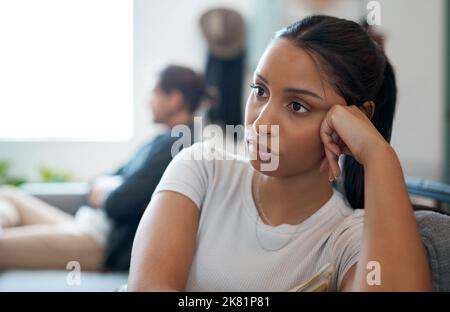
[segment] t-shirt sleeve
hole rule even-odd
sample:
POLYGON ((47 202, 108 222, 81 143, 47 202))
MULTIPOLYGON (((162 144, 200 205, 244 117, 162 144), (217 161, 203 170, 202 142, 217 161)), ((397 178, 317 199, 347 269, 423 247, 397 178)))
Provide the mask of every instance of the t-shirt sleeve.
POLYGON ((334 233, 332 243, 332 256, 334 260, 336 272, 336 290, 340 292, 342 281, 348 271, 353 265, 357 263, 359 257, 361 246, 363 226, 364 224, 364 210, 360 209, 356 209, 352 214, 345 218, 334 233))
POLYGON ((203 146, 203 142, 198 142, 189 147, 183 149, 175 156, 166 169, 152 196, 162 191, 173 191, 181 194, 192 200, 200 210, 202 205, 209 181, 209 162, 202 157, 203 146))

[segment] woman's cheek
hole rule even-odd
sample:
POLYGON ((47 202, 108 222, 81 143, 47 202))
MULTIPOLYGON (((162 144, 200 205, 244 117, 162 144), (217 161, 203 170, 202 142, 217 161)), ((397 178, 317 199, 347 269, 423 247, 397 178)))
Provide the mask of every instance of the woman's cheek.
POLYGON ((296 150, 291 154, 295 156, 296 162, 301 161, 301 168, 305 169, 309 168, 317 163, 321 159, 323 158, 324 150, 320 137, 317 131, 312 130, 308 131, 305 130, 300 137, 299 135, 294 139, 293 139, 289 145, 296 150))

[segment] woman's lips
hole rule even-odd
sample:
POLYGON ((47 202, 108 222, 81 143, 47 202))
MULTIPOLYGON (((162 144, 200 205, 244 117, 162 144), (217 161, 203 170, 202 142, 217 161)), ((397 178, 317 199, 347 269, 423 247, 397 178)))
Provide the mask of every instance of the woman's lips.
POLYGON ((247 144, 249 148, 250 153, 255 153, 265 160, 271 157, 278 156, 278 154, 272 151, 271 148, 267 147, 267 146, 262 144, 258 144, 255 139, 247 139, 247 144))

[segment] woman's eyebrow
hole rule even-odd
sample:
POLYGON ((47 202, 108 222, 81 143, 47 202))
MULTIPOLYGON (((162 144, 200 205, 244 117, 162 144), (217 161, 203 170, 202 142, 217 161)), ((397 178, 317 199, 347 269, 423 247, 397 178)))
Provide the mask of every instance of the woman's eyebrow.
POLYGON ((254 74, 264 82, 268 84, 268 80, 260 74, 258 73, 256 73, 254 74))
MULTIPOLYGON (((289 93, 293 93, 310 96, 314 97, 318 99, 323 100, 319 95, 311 91, 304 89, 289 87, 290 88, 285 88, 284 91, 289 93)), ((260 74, 259 73, 255 73, 256 76, 260 79, 267 84, 268 84, 268 80, 260 74)))
POLYGON ((323 100, 320 96, 313 92, 308 90, 296 88, 287 88, 283 90, 286 92, 293 93, 294 93, 311 96, 321 100, 323 100))

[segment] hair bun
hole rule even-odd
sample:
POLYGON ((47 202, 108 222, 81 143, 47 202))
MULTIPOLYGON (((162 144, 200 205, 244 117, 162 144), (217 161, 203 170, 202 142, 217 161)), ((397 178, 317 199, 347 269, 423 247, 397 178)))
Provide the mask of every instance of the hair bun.
POLYGON ((370 38, 384 51, 384 47, 386 36, 381 32, 377 26, 368 24, 367 20, 365 18, 361 23, 361 25, 366 31, 370 38))

